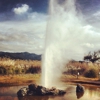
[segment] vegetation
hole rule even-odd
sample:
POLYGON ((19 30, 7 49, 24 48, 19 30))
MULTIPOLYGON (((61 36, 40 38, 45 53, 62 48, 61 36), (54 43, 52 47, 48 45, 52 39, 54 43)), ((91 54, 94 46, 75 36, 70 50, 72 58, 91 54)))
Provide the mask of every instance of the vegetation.
POLYGON ((84 60, 86 61, 90 61, 94 63, 95 62, 100 60, 100 50, 96 51, 92 52, 94 53, 89 52, 85 57, 84 55, 84 60))
POLYGON ((76 61, 73 60, 69 61, 70 62, 66 65, 66 69, 65 70, 67 71, 63 72, 69 75, 77 75, 79 72, 79 75, 90 78, 94 78, 99 76, 98 75, 100 71, 100 64, 98 63, 89 62, 81 61, 76 61))
POLYGON ((86 71, 84 74, 85 77, 92 78, 96 78, 98 74, 98 70, 95 69, 95 68, 91 68, 87 70, 86 71))
POLYGON ((41 61, 35 60, 22 60, 16 59, 18 60, 14 60, 7 58, 0 58, 0 74, 3 75, 8 75, 12 74, 13 75, 18 74, 33 73, 39 73, 41 70, 41 61))
MULTIPOLYGON (((9 58, 0 58, 0 75, 13 75, 22 74, 33 73, 31 74, 40 73, 41 71, 41 61, 35 60, 18 60, 20 59, 13 60, 9 58)), ((98 63, 92 62, 78 61, 73 60, 69 61, 66 65, 64 72, 64 73, 72 75, 77 75, 79 72, 79 75, 91 78, 93 77, 97 77, 99 72, 100 72, 100 64, 98 63)), ((99 50, 98 52, 94 52, 94 54, 89 53, 88 56, 90 56, 91 54, 93 60, 96 57, 100 57, 98 56, 99 54, 99 50)))
POLYGON ((3 86, 12 86, 21 85, 25 85, 38 82, 40 79, 40 74, 24 74, 20 75, 21 74, 17 75, 11 75, 7 76, 9 75, 2 76, 4 75, 0 76, 0 87, 3 86))

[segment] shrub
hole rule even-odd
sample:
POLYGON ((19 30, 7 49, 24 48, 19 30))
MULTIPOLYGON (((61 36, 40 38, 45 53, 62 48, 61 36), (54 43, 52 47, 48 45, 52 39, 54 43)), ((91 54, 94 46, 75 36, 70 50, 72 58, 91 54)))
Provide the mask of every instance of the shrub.
POLYGON ((98 70, 94 68, 89 68, 91 69, 86 70, 84 74, 85 77, 92 78, 96 78, 98 74, 98 70))
POLYGON ((15 70, 15 74, 21 74, 21 69, 20 68, 16 68, 15 70))
POLYGON ((23 74, 26 73, 25 69, 22 69, 21 71, 23 74))
POLYGON ((0 66, 0 73, 1 75, 5 75, 6 73, 6 69, 4 67, 0 66))

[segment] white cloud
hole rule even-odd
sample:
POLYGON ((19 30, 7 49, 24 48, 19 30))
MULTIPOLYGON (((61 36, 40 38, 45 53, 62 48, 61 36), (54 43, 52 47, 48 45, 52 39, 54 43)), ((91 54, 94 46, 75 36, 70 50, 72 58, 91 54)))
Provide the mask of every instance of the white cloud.
MULTIPOLYGON (((30 8, 27 4, 24 4, 20 7, 12 9, 15 14, 15 16, 12 15, 10 20, 5 21, 5 20, 2 22, 0 22, 0 51, 4 50, 9 51, 16 51, 16 52, 20 51, 37 52, 37 51, 39 52, 44 49, 45 35, 47 30, 47 21, 48 15, 43 13, 33 12, 28 12, 30 8), (24 21, 25 13, 27 17, 24 21), (19 21, 17 20, 22 19, 19 21)), ((60 41, 55 37, 59 36, 59 31, 65 32, 65 35, 61 38, 59 38, 63 41, 63 45, 61 44, 62 48, 63 47, 68 44, 68 41, 67 42, 65 41, 68 40, 71 42, 74 44, 70 46, 72 47, 67 47, 70 48, 78 45, 82 47, 82 49, 77 48, 76 51, 78 50, 81 54, 83 52, 82 50, 84 49, 85 54, 86 52, 99 49, 100 45, 100 29, 95 29, 95 27, 90 24, 87 24, 87 23, 82 27, 81 28, 79 24, 80 29, 77 33, 76 31, 77 27, 77 25, 71 24, 73 25, 69 28, 69 32, 70 30, 72 35, 73 33, 73 37, 71 39, 70 34, 66 34, 66 23, 68 23, 65 19, 63 23, 56 22, 55 28, 57 24, 60 27, 63 25, 64 27, 63 26, 60 31, 60 28, 58 28, 57 29, 57 34, 53 33, 51 34, 52 31, 54 27, 53 23, 52 22, 51 26, 48 26, 50 29, 49 33, 50 37, 49 35, 50 42, 52 39, 52 38, 50 39, 51 35, 53 34, 55 38, 56 41, 60 41), (73 27, 75 28, 70 28, 73 27), (86 34, 83 34, 84 33, 86 34)), ((75 52, 75 48, 74 50, 72 49, 73 50, 72 52, 75 52)), ((56 20, 57 19, 53 20, 56 21, 56 20)), ((69 25, 71 25, 70 22, 69 25)), ((5 15, 1 15, 3 16, 5 15)), ((5 17, 1 17, 3 18, 5 17)), ((80 23, 76 23, 78 24, 80 23)), ((70 52, 72 51, 68 51, 70 52)))
POLYGON ((85 43, 82 45, 86 48, 87 46, 87 48, 91 48, 91 50, 94 46, 94 44, 89 43, 85 43))
POLYGON ((92 15, 96 16, 100 16, 100 11, 97 11, 97 12, 92 15))
MULTIPOLYGON (((42 13, 34 12, 28 12, 29 8, 30 8, 28 5, 24 4, 21 7, 15 8, 12 10, 15 11, 15 16, 12 15, 10 20, 5 20, 2 22, 0 22, 0 51, 4 51, 21 52, 25 51, 30 52, 41 53, 44 47, 44 43, 46 30, 47 19, 47 15, 42 13), (27 13, 28 11, 27 18, 24 21, 24 14, 27 13), (20 13, 21 15, 21 16, 19 15, 20 13), (21 19, 20 21, 18 20, 21 19)), ((4 16, 3 14, 2 16, 4 16)))
POLYGON ((22 4, 22 6, 17 8, 14 8, 13 11, 15 14, 19 15, 27 13, 29 9, 29 6, 26 4, 22 4))

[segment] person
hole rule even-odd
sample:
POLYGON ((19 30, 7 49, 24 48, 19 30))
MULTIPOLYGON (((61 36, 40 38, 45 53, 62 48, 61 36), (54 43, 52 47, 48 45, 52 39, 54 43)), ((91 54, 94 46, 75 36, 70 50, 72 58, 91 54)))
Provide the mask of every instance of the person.
POLYGON ((79 71, 77 74, 77 80, 79 76, 79 71))

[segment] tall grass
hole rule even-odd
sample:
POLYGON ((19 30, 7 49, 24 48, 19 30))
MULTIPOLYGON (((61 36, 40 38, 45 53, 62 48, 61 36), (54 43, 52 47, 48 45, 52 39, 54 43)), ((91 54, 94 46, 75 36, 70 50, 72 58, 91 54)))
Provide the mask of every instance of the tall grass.
POLYGON ((29 73, 34 73, 40 71, 41 67, 41 61, 33 60, 18 60, 20 59, 15 60, 8 58, 0 58, 0 74, 14 74, 29 73))
POLYGON ((77 75, 78 71, 80 74, 80 75, 91 78, 97 77, 99 72, 100 72, 100 64, 99 63, 85 62, 74 61, 70 61, 66 66, 66 73, 69 74, 73 75, 77 75))

